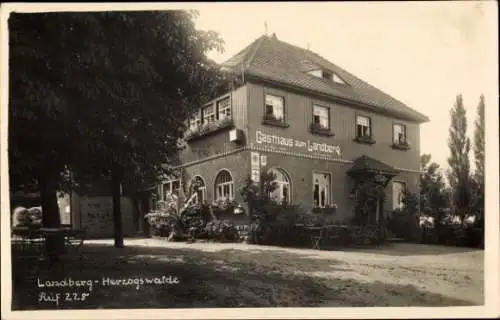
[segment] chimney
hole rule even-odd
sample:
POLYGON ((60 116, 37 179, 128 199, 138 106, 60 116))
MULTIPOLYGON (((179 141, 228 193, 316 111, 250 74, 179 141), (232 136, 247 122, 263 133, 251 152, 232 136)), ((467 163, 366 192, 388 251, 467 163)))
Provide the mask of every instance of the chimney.
POLYGON ((277 40, 276 33, 273 33, 272 36, 273 39, 277 40))

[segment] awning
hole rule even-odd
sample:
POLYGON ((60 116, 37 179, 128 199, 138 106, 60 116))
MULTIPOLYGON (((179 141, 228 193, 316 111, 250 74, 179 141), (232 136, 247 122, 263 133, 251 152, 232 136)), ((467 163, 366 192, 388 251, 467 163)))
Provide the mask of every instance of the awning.
POLYGON ((351 176, 355 176, 361 174, 365 174, 369 173, 374 174, 379 174, 387 176, 397 176, 400 172, 394 168, 382 162, 367 156, 363 155, 354 160, 352 167, 346 173, 351 176))

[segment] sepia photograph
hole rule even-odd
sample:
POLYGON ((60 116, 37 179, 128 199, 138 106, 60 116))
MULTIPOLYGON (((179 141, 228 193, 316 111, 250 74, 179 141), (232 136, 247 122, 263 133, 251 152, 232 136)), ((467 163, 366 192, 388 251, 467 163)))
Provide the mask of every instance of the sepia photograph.
POLYGON ((264 317, 269 309, 269 317, 294 318, 355 317, 357 311, 367 317, 398 317, 430 317, 436 312, 465 315, 498 315, 498 232, 498 9, 493 1, 330 2, 135 4, 2 4, 1 158, 2 312, 8 319, 38 319, 47 311, 59 318, 98 318, 102 312, 118 311, 101 317, 118 319, 137 316, 141 310, 162 318, 224 318, 232 310, 231 318, 264 317))

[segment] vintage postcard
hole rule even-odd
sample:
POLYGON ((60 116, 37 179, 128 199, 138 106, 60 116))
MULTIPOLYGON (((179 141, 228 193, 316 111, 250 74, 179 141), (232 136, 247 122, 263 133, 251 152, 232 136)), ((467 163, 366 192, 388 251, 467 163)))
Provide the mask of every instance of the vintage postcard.
POLYGON ((499 315, 498 92, 498 19, 495 1, 414 2, 134 3, 89 3, 3 4, 1 10, 1 154, 2 316, 6 319, 128 318, 210 319, 233 318, 356 318, 491 317, 499 315))

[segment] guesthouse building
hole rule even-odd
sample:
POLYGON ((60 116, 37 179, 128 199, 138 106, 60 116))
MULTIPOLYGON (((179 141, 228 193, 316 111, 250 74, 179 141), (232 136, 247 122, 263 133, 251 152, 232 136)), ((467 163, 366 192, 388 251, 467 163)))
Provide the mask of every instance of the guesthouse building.
POLYGON ((234 84, 227 93, 200 107, 189 121, 189 128, 186 133, 184 147, 180 152, 179 178, 164 180, 158 188, 158 195, 160 199, 170 192, 175 193, 195 181, 201 186, 198 200, 210 203, 225 198, 244 204, 240 191, 248 177, 258 182, 261 170, 270 170, 276 174, 278 189, 272 194, 277 200, 300 205, 307 210, 336 206, 336 218, 341 221, 353 215, 354 201, 353 192, 361 179, 373 179, 384 187, 386 200, 377 207, 376 218, 383 211, 389 211, 402 207, 402 190, 419 192, 420 144, 420 124, 429 121, 427 117, 315 53, 281 41, 274 35, 262 36, 222 64, 222 68, 234 76, 234 84))

